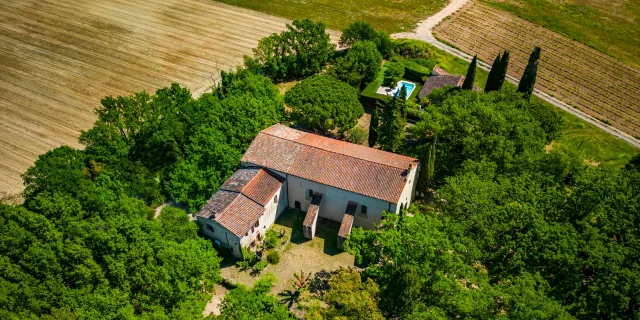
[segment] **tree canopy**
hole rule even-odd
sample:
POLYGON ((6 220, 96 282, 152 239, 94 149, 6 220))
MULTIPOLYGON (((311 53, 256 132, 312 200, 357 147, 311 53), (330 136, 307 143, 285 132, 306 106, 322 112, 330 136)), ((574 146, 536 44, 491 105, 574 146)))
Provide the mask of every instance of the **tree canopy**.
POLYGON ((260 40, 257 48, 253 49, 253 57, 245 57, 245 64, 249 69, 267 76, 276 81, 305 78, 321 71, 329 61, 336 47, 330 41, 329 35, 325 31, 325 24, 305 19, 293 21, 292 25, 287 25, 287 29, 279 34, 274 34, 260 40))
POLYGON ((297 84, 285 94, 285 102, 292 110, 292 118, 302 125, 310 129, 319 131, 323 134, 335 129, 344 132, 352 128, 356 125, 358 120, 363 114, 364 110, 358 99, 358 95, 356 90, 348 84, 339 80, 332 76, 323 74, 310 77, 297 84))
POLYGON ((339 42, 340 46, 349 47, 360 41, 369 41, 373 42, 377 49, 383 57, 387 58, 391 55, 393 48, 393 43, 385 31, 377 31, 368 23, 360 21, 357 21, 352 23, 346 28, 343 31, 339 42))
POLYGON ((348 51, 345 56, 337 58, 329 70, 328 73, 342 81, 348 83, 354 87, 359 89, 365 86, 376 78, 381 69, 382 60, 382 56, 377 50, 374 43, 370 41, 358 41, 348 51))

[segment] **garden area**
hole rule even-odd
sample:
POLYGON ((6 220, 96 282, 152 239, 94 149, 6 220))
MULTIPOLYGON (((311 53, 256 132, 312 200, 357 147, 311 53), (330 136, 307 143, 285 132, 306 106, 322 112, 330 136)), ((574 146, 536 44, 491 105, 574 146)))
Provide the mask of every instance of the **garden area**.
POLYGON ((331 271, 343 267, 354 266, 354 256, 337 249, 337 234, 340 224, 337 222, 321 218, 318 220, 316 237, 311 240, 304 238, 302 228, 305 213, 294 209, 287 209, 279 217, 269 231, 265 240, 262 257, 259 261, 253 261, 253 267, 245 264, 246 259, 233 264, 223 262, 221 274, 226 281, 237 284, 252 286, 262 276, 266 274, 274 274, 276 281, 271 291, 274 294, 280 293, 290 288, 295 273, 316 273, 324 270, 331 271), (277 259, 269 258, 278 255, 277 259))

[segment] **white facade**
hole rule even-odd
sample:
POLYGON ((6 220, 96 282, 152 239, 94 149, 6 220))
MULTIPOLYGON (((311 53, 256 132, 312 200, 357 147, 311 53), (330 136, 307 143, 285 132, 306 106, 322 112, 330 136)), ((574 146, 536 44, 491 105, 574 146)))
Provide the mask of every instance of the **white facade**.
POLYGON ((408 208, 412 200, 415 190, 418 167, 414 167, 407 175, 407 182, 404 188, 398 203, 392 203, 379 199, 337 188, 283 173, 274 172, 286 178, 288 196, 288 206, 295 209, 297 200, 300 204, 300 210, 307 211, 311 201, 309 194, 309 190, 323 194, 323 200, 319 210, 319 216, 325 218, 339 222, 341 222, 349 201, 358 203, 354 221, 354 225, 368 229, 373 229, 376 223, 379 223, 383 211, 395 213, 399 213, 401 204, 408 208), (366 213, 363 213, 363 206, 366 206, 366 213))
POLYGON ((266 231, 275 221, 287 206, 287 182, 285 181, 265 207, 264 213, 259 219, 258 225, 251 228, 248 233, 240 237, 231 232, 214 220, 205 218, 197 217, 198 222, 201 226, 203 234, 211 238, 219 241, 223 247, 227 247, 231 249, 234 256, 241 258, 242 254, 241 247, 251 248, 252 242, 258 243, 260 240, 257 239, 259 234, 260 239, 264 239, 266 231))

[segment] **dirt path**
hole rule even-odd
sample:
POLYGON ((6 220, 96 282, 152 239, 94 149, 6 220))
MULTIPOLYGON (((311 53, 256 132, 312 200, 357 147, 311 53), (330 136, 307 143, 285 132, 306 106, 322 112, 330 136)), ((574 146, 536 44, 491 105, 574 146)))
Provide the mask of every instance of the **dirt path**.
MULTIPOLYGON (((391 38, 406 38, 424 41, 433 45, 453 55, 466 61, 471 61, 473 57, 466 53, 445 44, 437 40, 431 31, 444 19, 455 12, 460 9, 471 0, 453 0, 442 10, 418 24, 418 27, 412 32, 407 32, 392 34, 391 38)), ((563 102, 542 91, 535 89, 534 94, 538 97, 547 102, 584 120, 638 148, 640 148, 640 141, 628 134, 605 124, 589 115, 563 102)), ((483 69, 489 71, 491 66, 484 62, 478 60, 478 66, 483 69)), ((519 80, 507 75, 507 80, 515 85, 519 84, 519 80)))

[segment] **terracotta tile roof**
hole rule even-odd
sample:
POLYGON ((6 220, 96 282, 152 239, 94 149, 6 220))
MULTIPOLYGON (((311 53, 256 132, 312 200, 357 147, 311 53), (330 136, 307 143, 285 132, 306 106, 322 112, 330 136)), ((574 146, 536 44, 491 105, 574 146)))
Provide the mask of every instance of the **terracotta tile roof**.
POLYGON ((436 76, 439 75, 450 75, 450 73, 449 73, 437 65, 433 67, 433 69, 431 74, 436 76))
POLYGON ((279 123, 260 132, 242 158, 242 163, 248 163, 296 176, 305 179, 371 197, 394 203, 398 202, 406 182, 405 177, 409 167, 418 165, 417 159, 341 141, 293 129, 279 123))
POLYGON ((316 217, 319 211, 319 207, 321 204, 323 198, 323 194, 316 192, 315 192, 313 196, 312 200, 305 217, 303 224, 303 226, 306 226, 311 227, 314 223, 316 221, 316 217))
POLYGON ((283 183, 284 179, 268 170, 259 168, 241 168, 234 173, 219 189, 210 199, 204 207, 198 212, 198 216, 215 220, 228 230, 241 237, 250 229, 264 212, 264 206, 266 206, 283 183))
POLYGON ((465 77, 456 75, 436 75, 428 77, 422 88, 418 94, 419 99, 423 98, 432 92, 433 90, 447 86, 461 87, 465 77))
POLYGON ((354 219, 354 215, 357 207, 357 203, 349 201, 344 215, 341 224, 338 235, 340 237, 346 237, 351 231, 354 219))
POLYGON ((282 185, 284 179, 276 174, 264 169, 260 169, 254 177, 244 187, 240 192, 243 194, 264 206, 268 204, 282 185))
POLYGON ((264 213, 264 207, 247 197, 241 194, 238 195, 220 214, 216 215, 214 220, 219 223, 228 230, 232 232, 236 235, 241 238, 245 235, 264 213))

